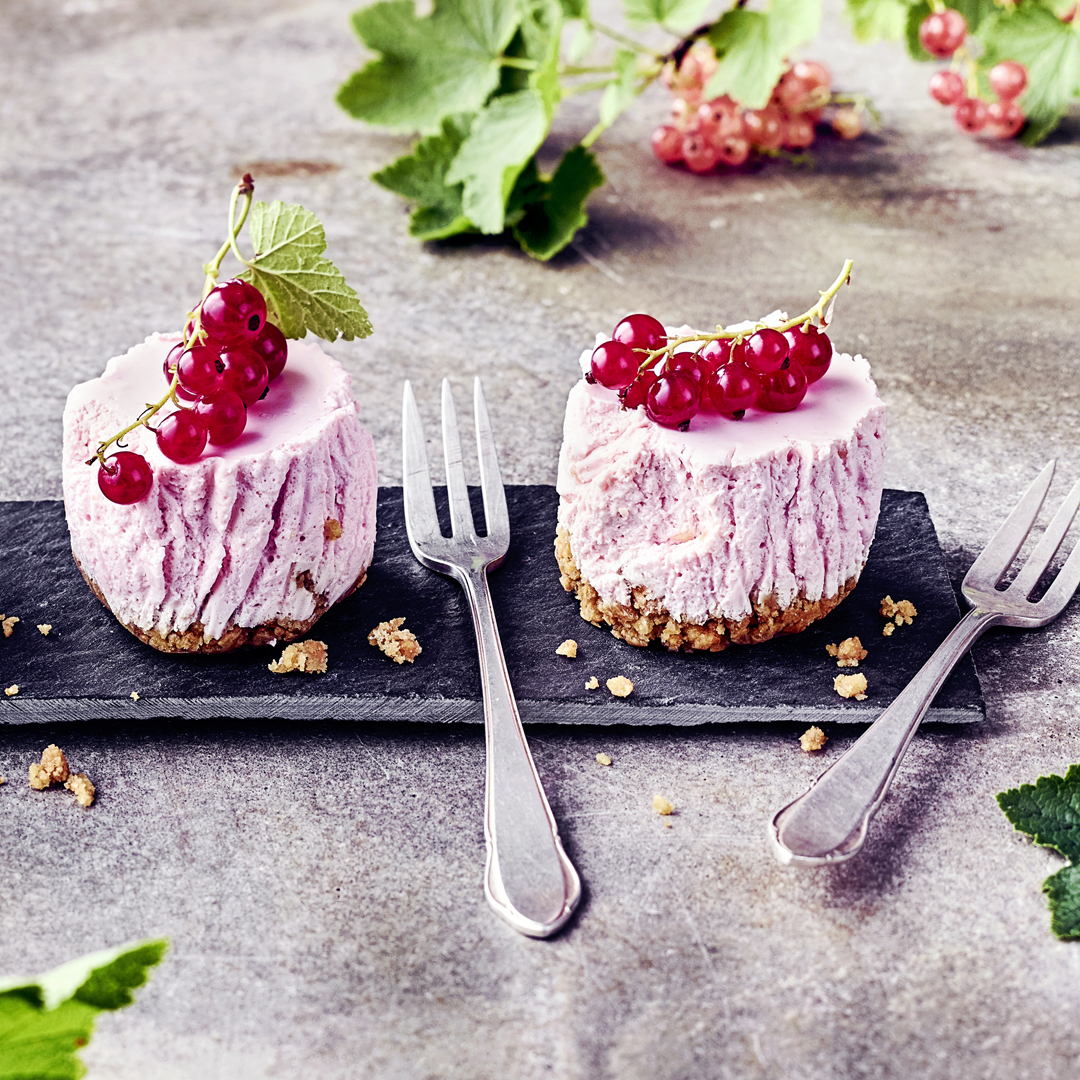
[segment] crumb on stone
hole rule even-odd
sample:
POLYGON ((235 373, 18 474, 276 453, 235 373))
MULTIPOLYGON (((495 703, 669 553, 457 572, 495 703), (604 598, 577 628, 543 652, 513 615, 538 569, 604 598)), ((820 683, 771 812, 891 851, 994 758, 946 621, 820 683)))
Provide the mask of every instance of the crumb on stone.
POLYGON ((343 533, 342 525, 339 521, 333 518, 327 518, 324 524, 324 538, 328 541, 333 541, 339 538, 343 533))
POLYGON ((276 673, 287 673, 295 671, 312 674, 323 673, 327 670, 327 646, 323 642, 315 640, 308 640, 287 645, 278 661, 272 662, 267 666, 270 671, 276 673))
POLYGON ((881 600, 880 611, 882 616, 893 621, 896 626, 909 625, 917 614, 917 610, 911 602, 906 600, 894 601, 889 595, 881 600))
POLYGON ((657 814, 663 816, 668 816, 674 813, 674 808, 671 802, 663 796, 659 794, 654 794, 652 801, 652 807, 657 814))
POLYGON ((803 751, 808 753, 822 749, 827 741, 827 737, 819 727, 815 726, 811 726, 801 735, 799 740, 803 751))
POLYGON ((634 684, 629 678, 620 675, 611 678, 606 681, 606 685, 609 690, 614 696, 622 698, 628 697, 634 688, 634 684))
POLYGON ((884 636, 891 636, 894 632, 896 627, 893 622, 887 622, 883 628, 882 632, 884 636))
POLYGON ((609 766, 613 763, 611 757, 605 753, 601 752, 596 754, 596 759, 597 763, 603 766, 609 766))
POLYGON ((599 683, 598 678, 594 675, 589 678, 585 684, 585 689, 592 690, 599 688, 599 683))
POLYGON ((4 690, 5 695, 9 697, 13 696, 19 693, 19 688, 18 684, 13 684, 4 690))
POLYGON ((37 628, 40 633, 44 636, 48 636, 48 635, 52 629, 52 625, 47 623, 43 623, 41 624, 37 624, 37 628))
POLYGON ((396 663, 412 662, 423 651, 413 632, 403 628, 404 616, 378 624, 368 635, 369 644, 378 648, 396 663))
POLYGON ((15 624, 21 621, 19 617, 13 616, 8 616, 0 615, 0 626, 2 626, 3 633, 5 637, 10 637, 13 632, 15 624))
POLYGON ((826 650, 829 655, 836 658, 838 667, 858 667, 860 661, 868 655, 867 651, 863 648, 860 640, 856 635, 844 640, 838 645, 832 644, 826 645, 826 650))
POLYGON ((130 695, 131 699, 135 702, 140 701, 140 694, 136 691, 132 691, 130 695))
POLYGON ((95 793, 95 787, 86 774, 78 773, 70 776, 64 786, 74 794, 79 805, 87 808, 92 804, 95 793))
POLYGON ((570 658, 577 658, 578 643, 573 639, 566 639, 555 650, 556 655, 564 656, 570 658))
POLYGON ((55 744, 49 744, 42 753, 40 762, 32 763, 29 767, 29 785, 36 790, 43 790, 53 783, 64 783, 69 779, 70 771, 67 760, 62 750, 55 744))
POLYGON ((837 675, 834 680, 834 689, 841 697, 862 700, 866 698, 867 681, 864 674, 860 673, 849 675, 837 675))

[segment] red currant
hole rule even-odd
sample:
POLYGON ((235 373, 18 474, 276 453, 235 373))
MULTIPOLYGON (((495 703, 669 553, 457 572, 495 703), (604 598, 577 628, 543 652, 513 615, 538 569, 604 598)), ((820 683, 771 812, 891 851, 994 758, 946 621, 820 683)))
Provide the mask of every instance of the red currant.
POLYGON ((672 125, 661 125, 654 130, 651 139, 651 145, 654 155, 662 162, 666 164, 674 164, 682 159, 682 133, 672 125))
POLYGON ((641 313, 628 315, 615 328, 612 335, 613 340, 629 345, 631 349, 653 351, 662 347, 667 341, 666 331, 661 323, 651 316, 641 313))
POLYGON ((965 40, 968 29, 965 17, 956 9, 946 8, 943 12, 929 14, 920 25, 918 33, 920 42, 925 50, 933 56, 944 59, 952 56, 965 40))
POLYGON ((712 370, 718 369, 729 362, 731 355, 732 339, 716 339, 706 342, 698 351, 699 361, 712 370))
POLYGON ((700 391, 698 383, 692 376, 684 372, 677 371, 672 373, 660 375, 649 389, 646 398, 645 409, 649 418, 660 425, 685 430, 700 408, 700 391))
POLYGON ((951 106, 960 102, 964 97, 964 83, 960 75, 952 71, 943 70, 935 73, 929 81, 929 89, 932 97, 942 105, 951 106))
POLYGON ((690 375, 698 384, 702 381, 704 373, 696 355, 688 352, 682 352, 671 355, 667 360, 664 367, 664 373, 672 373, 677 372, 690 375))
POLYGON ((791 149, 803 149, 808 147, 814 142, 815 134, 814 125, 806 115, 796 115, 788 118, 785 123, 784 130, 783 145, 791 149))
POLYGON ((636 409, 645 405, 648 392, 656 381, 658 377, 656 370, 650 368, 643 372, 628 386, 620 391, 620 398, 625 409, 636 409))
POLYGON ((164 418, 158 427, 156 433, 157 445, 163 455, 178 463, 185 464, 197 460, 205 448, 208 433, 205 420, 192 409, 180 409, 164 418))
MULTIPOLYGON (((163 372, 167 384, 171 385, 176 374, 176 368, 180 358, 184 352, 184 344, 177 344, 168 354, 163 364, 163 372)), ((176 396, 182 400, 192 402, 197 398, 198 394, 192 394, 178 382, 175 390, 176 396)))
POLYGON ((629 385, 637 374, 641 358, 629 345, 619 341, 613 340, 601 343, 593 352, 591 359, 591 373, 594 380, 606 387, 620 389, 629 385))
POLYGON ((200 309, 200 320, 203 328, 211 338, 226 344, 249 342, 257 337, 266 320, 266 305, 263 296, 253 285, 238 279, 231 279, 214 287, 202 302, 200 309))
POLYGON ((761 384, 756 404, 759 408, 773 412, 785 412, 793 410, 804 398, 808 385, 807 376, 799 365, 790 363, 785 367, 761 378, 761 384))
POLYGON ((224 366, 218 349, 203 345, 197 345, 182 353, 177 363, 177 369, 180 385, 195 397, 205 394, 212 394, 224 385, 224 366))
POLYGON ((816 61, 798 61, 791 70, 793 78, 801 82, 810 91, 820 88, 828 90, 831 85, 831 73, 825 65, 816 61))
POLYGON ((288 355, 288 343, 282 331, 276 326, 267 322, 259 335, 251 344, 253 351, 263 359, 267 366, 269 383, 275 380, 285 367, 288 355))
POLYGON ((759 374, 765 375, 779 370, 789 352, 789 344, 780 332, 772 328, 764 328, 755 332, 742 342, 741 360, 749 367, 759 374))
POLYGON ((747 140, 759 149, 772 150, 779 149, 783 142, 785 128, 779 112, 773 107, 760 110, 751 110, 744 113, 743 122, 747 140))
POLYGON ((236 440, 244 431, 247 415, 246 408, 240 397, 233 391, 227 389, 209 397, 200 397, 194 407, 194 411, 205 421, 208 432, 208 441, 214 445, 226 445, 236 440))
POLYGON ((141 455, 128 451, 121 451, 105 459, 98 472, 98 485, 105 497, 115 503, 126 505, 141 501, 148 493, 152 485, 153 474, 150 466, 141 455))
POLYGON ((738 167, 745 163, 750 154, 751 148, 750 143, 744 138, 732 135, 724 138, 717 148, 717 157, 718 163, 731 167, 738 167))
POLYGON ((790 347, 790 359, 802 369, 807 378, 807 382, 811 384, 820 379, 829 369, 833 352, 832 344, 826 333, 808 325, 801 328, 790 329, 783 334, 790 347))
POLYGON ((718 159, 717 149, 707 137, 704 131, 696 125, 684 135, 681 149, 683 160, 691 171, 700 174, 708 172, 714 168, 718 159))
POLYGON ((717 371, 707 384, 707 391, 713 406, 720 413, 740 419, 744 412, 756 403, 760 384, 758 375, 743 364, 733 361, 717 371))
POLYGON ((1024 113, 1015 100, 1004 100, 988 105, 987 112, 985 130, 987 134, 994 138, 1003 139, 1013 138, 1023 126, 1025 121, 1024 113))
POLYGON ((987 120, 987 104, 980 99, 976 98, 965 98, 956 107, 954 111, 954 120, 959 128, 969 134, 977 133, 985 127, 987 120))
POLYGON ((223 377, 224 386, 236 393, 246 406, 251 406, 260 398, 268 383, 268 371, 266 363, 248 346, 234 346, 222 351, 219 357, 224 368, 223 377))
POLYGON ((1014 61, 1003 61, 994 66, 989 73, 988 78, 991 90, 1003 101, 1010 101, 1016 99, 1026 88, 1028 81, 1027 69, 1021 64, 1014 61))

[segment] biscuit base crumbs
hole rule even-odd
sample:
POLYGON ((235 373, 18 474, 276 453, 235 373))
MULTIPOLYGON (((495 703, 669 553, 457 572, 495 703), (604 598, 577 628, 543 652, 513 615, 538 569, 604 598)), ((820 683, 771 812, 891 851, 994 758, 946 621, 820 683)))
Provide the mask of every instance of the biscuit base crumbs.
POLYGON ((37 624, 37 630, 44 636, 48 636, 48 635, 52 629, 52 624, 45 623, 41 624, 37 624))
MULTIPOLYGON (((896 626, 910 625, 917 612, 915 606, 908 600, 894 601, 889 595, 881 600, 880 614, 887 619, 891 619, 896 626)), ((892 633, 891 629, 887 635, 892 633)))
POLYGON ((13 684, 4 690, 5 695, 9 697, 13 696, 19 693, 19 688, 18 684, 13 684))
POLYGON ((129 695, 134 702, 138 702, 140 699, 140 694, 136 691, 132 691, 129 695))
POLYGON ((53 783, 65 783, 71 775, 66 757, 61 749, 55 744, 49 744, 42 753, 40 762, 32 763, 29 767, 29 786, 36 790, 43 790, 47 788, 53 783))
POLYGON ((613 696, 624 698, 628 697, 634 688, 633 682, 628 678, 624 676, 616 676, 606 680, 606 686, 613 696))
POLYGON ((324 524, 324 538, 328 541, 333 541, 339 538, 344 533, 340 522, 333 518, 327 518, 324 524))
POLYGON ((841 697, 863 701, 866 697, 867 681, 865 675, 858 673, 851 675, 839 675, 835 677, 833 685, 835 690, 841 697))
POLYGON ((378 648, 398 664, 406 662, 412 663, 423 650, 412 632, 403 628, 404 616, 381 623, 370 632, 367 639, 369 644, 378 648))
POLYGON ((587 690, 599 689, 599 682, 597 676, 591 676, 584 685, 587 690))
POLYGON ((829 655, 836 658, 838 667, 858 667, 860 661, 868 655, 867 650, 863 648, 860 640, 856 635, 842 641, 839 645, 833 644, 826 645, 826 650, 829 655))
POLYGON ((573 639, 566 639, 555 650, 556 655, 564 656, 570 658, 577 658, 578 643, 573 639))
POLYGON ((803 751, 808 753, 822 749, 825 745, 827 741, 827 737, 823 731, 817 726, 812 726, 800 736, 799 740, 803 751))
POLYGON ((72 775, 66 782, 64 786, 74 794, 80 806, 89 807, 93 802, 96 788, 85 773, 78 773, 72 775))
POLYGON ((674 808, 671 802, 663 796, 659 794, 654 794, 652 801, 652 808, 659 816, 668 816, 674 813, 674 808))
POLYGON ((19 617, 13 616, 8 617, 0 614, 0 626, 2 626, 3 633, 5 637, 10 637, 13 632, 15 624, 21 621, 19 617))
POLYGON ((882 632, 884 636, 892 636, 896 628, 895 623, 889 622, 885 624, 882 632))
POLYGON ((612 766, 612 758, 607 754, 602 752, 596 754, 596 759, 597 763, 603 766, 612 766))
POLYGON ((322 641, 308 640, 287 645, 278 661, 271 662, 267 668, 274 673, 289 673, 295 671, 311 674, 327 672, 327 646, 322 641))

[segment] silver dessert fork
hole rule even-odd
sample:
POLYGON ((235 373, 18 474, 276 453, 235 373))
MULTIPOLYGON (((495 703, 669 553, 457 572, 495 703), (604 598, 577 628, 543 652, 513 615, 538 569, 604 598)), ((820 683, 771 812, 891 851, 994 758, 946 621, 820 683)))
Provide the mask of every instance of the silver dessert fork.
POLYGON ((1080 545, 1076 546, 1041 599, 1033 603, 1028 599, 1063 541, 1080 504, 1080 481, 1074 486, 1012 583, 1003 590, 997 589, 1035 522, 1052 480, 1056 462, 1050 460, 966 574, 961 591, 972 607, 901 693, 855 743, 798 798, 778 812, 771 822, 770 836, 777 856, 783 864, 820 865, 846 861, 859 851, 865 839, 870 819, 882 803, 920 721, 951 670, 983 632, 996 625, 1033 629, 1047 624, 1060 614, 1080 584, 1080 545))
POLYGON ((405 382, 403 406, 403 462, 406 529, 413 553, 423 566, 454 578, 463 588, 470 603, 477 640, 483 691, 487 754, 484 819, 487 859, 484 883, 487 901, 516 931, 536 938, 552 935, 568 920, 580 898, 580 878, 565 853, 525 737, 502 650, 487 583, 487 571, 501 565, 509 546, 509 516, 480 378, 474 384, 474 413, 487 534, 478 537, 471 513, 452 393, 447 379, 442 382, 442 427, 452 538, 443 537, 438 521, 423 432, 411 385, 405 382))

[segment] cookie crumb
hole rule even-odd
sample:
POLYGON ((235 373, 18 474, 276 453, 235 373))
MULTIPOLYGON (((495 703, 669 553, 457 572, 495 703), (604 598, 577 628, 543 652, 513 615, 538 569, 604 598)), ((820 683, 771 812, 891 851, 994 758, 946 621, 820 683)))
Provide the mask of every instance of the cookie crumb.
POLYGON ((327 518, 324 524, 324 538, 328 541, 333 541, 339 538, 344 533, 340 522, 333 518, 327 518))
POLYGON ((838 645, 832 644, 826 645, 826 650, 829 655, 836 658, 838 667, 858 667, 860 661, 868 655, 867 651, 863 648, 860 640, 856 635, 844 640, 838 645))
POLYGON ((858 673, 851 675, 837 675, 834 680, 834 689, 841 697, 862 700, 866 698, 867 681, 865 675, 858 673))
POLYGON ((895 624, 893 622, 889 622, 885 624, 882 632, 884 636, 892 636, 896 628, 895 624))
POLYGON ((32 763, 29 767, 29 785, 36 790, 42 790, 48 787, 53 783, 64 783, 70 778, 70 770, 67 760, 62 750, 55 744, 49 744, 42 753, 40 762, 32 763))
POLYGON ((671 802, 663 796, 659 794, 654 794, 652 801, 652 807, 657 814, 663 816, 668 816, 674 813, 674 808, 671 802))
POLYGON ((398 664, 406 662, 412 663, 422 651, 420 644, 411 631, 403 628, 404 616, 381 623, 370 632, 367 639, 369 644, 378 648, 398 664))
POLYGON ((5 637, 10 637, 13 632, 15 624, 21 621, 19 617, 13 616, 7 617, 0 614, 0 626, 2 626, 3 633, 5 637))
POLYGON ((87 808, 92 804, 95 793, 95 787, 86 774, 78 773, 70 776, 64 786, 74 794, 79 805, 87 808))
POLYGON ((18 684, 13 684, 4 690, 5 695, 10 697, 15 695, 19 693, 19 688, 18 684))
POLYGON ((323 642, 315 640, 307 640, 286 646, 279 660, 269 664, 268 669, 275 673, 287 673, 295 671, 312 674, 323 673, 327 670, 327 646, 323 642))
POLYGON ((596 759, 597 763, 603 766, 612 766, 612 758, 607 754, 602 752, 596 754, 596 759))
POLYGON ((576 640, 572 639, 566 639, 555 650, 556 655, 564 656, 570 658, 576 658, 578 647, 576 640))
POLYGON ((52 629, 52 624, 44 623, 42 624, 37 624, 37 628, 40 633, 44 636, 48 636, 48 635, 52 629))
POLYGON ((584 685, 587 690, 593 690, 599 688, 599 682, 597 676, 591 676, 584 685))
POLYGON ((616 676, 606 680, 606 686, 613 696, 624 698, 630 695, 634 688, 633 682, 628 678, 624 676, 616 676))
POLYGON ((819 727, 812 726, 800 736, 799 740, 803 751, 808 753, 822 749, 827 741, 827 737, 819 727))
POLYGON ((132 691, 130 695, 131 699, 135 702, 138 702, 140 699, 140 694, 136 691, 132 691))
POLYGON ((890 595, 881 600, 880 611, 881 615, 887 619, 891 619, 896 626, 910 625, 917 612, 915 606, 908 600, 893 601, 890 595))

